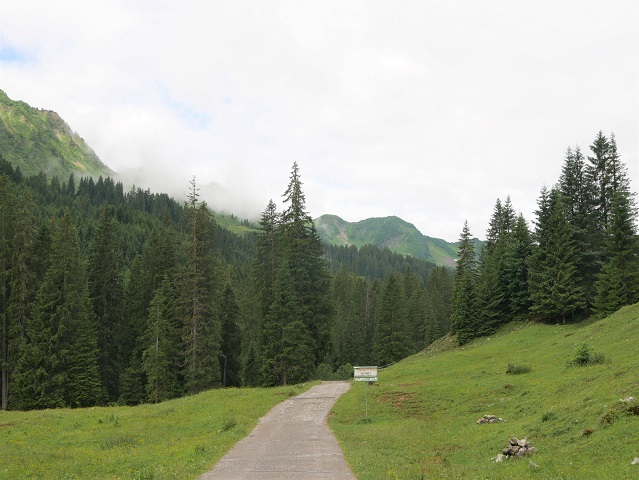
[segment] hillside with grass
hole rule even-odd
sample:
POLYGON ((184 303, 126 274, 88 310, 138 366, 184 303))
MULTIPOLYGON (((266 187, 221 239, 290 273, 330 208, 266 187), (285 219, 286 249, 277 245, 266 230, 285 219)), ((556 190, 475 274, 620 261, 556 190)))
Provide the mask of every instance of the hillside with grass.
POLYGON ((371 386, 358 382, 337 402, 329 423, 345 452, 346 457, 358 479, 535 479, 639 479, 639 465, 631 463, 639 454, 639 346, 636 333, 639 320, 638 304, 623 308, 608 318, 583 324, 559 325, 511 323, 493 336, 476 340, 460 348, 449 336, 423 351, 379 372, 379 383, 371 386), (533 455, 496 462, 496 458, 513 437, 526 440, 537 449, 533 455), (491 424, 477 424, 484 415, 494 415, 505 421, 491 424), (369 419, 365 418, 366 387, 368 391, 369 419))
POLYGON ((4 91, 0 90, 0 154, 15 167, 19 167, 23 175, 38 175, 41 171, 49 177, 56 175, 62 180, 68 179, 71 172, 78 176, 107 177, 114 176, 114 172, 99 159, 97 155, 79 135, 73 131, 69 126, 56 112, 33 108, 24 102, 11 100, 4 91))

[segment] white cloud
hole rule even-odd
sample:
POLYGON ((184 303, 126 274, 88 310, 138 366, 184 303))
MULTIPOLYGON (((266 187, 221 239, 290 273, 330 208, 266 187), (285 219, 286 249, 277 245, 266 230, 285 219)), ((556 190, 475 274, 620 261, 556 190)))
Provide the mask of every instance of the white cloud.
POLYGON ((578 144, 585 153, 598 130, 615 133, 622 157, 629 167, 634 189, 639 185, 638 135, 639 131, 639 46, 636 2, 436 1, 432 2, 384 1, 315 2, 281 1, 247 2, 146 1, 142 2, 2 0, 0 15, 0 85, 11 98, 59 112, 115 171, 143 168, 151 186, 175 193, 187 191, 187 180, 196 174, 200 182, 219 185, 211 206, 232 210, 240 215, 259 214, 271 197, 278 203, 287 183, 293 161, 299 162, 311 214, 333 213, 352 221, 374 216, 397 215, 414 224, 426 235, 456 240, 466 218, 474 234, 483 237, 495 200, 510 194, 514 205, 530 220, 542 185, 557 182, 566 147, 578 144))

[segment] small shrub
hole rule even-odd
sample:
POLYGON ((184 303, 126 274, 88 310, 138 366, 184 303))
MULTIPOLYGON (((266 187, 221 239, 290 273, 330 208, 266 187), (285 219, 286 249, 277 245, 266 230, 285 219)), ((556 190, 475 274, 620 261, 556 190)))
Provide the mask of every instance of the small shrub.
POLYGON ((585 342, 577 349, 574 357, 568 362, 568 366, 583 366, 597 364, 601 364, 606 362, 606 357, 602 354, 593 352, 590 346, 585 342))
POLYGON ((601 417, 599 421, 600 425, 611 425, 618 418, 622 416, 635 416, 639 415, 639 403, 634 401, 634 400, 621 400, 615 403, 614 408, 612 408, 601 417))
POLYGON ((507 367, 506 373, 511 374, 517 375, 518 374, 525 374, 530 372, 531 371, 531 367, 527 365, 521 365, 509 363, 507 367))
POLYGON ((609 410, 611 411, 606 412, 600 419, 599 421, 600 425, 611 425, 616 420, 618 416, 618 412, 614 410, 609 410))
POLYGON ((553 420, 556 418, 556 414, 553 412, 547 412, 542 415, 541 420, 542 422, 546 422, 552 420, 553 420))
POLYGON ((635 416, 639 416, 639 404, 635 403, 633 404, 628 404, 625 410, 627 414, 635 416))
POLYGON ((334 375, 332 369, 330 365, 325 363, 320 363, 316 368, 315 378, 319 380, 333 380, 334 375))
POLYGON ((350 379, 353 375, 353 366, 349 363, 340 366, 334 373, 331 365, 324 363, 320 363, 316 368, 315 375, 315 379, 320 380, 330 381, 335 380, 346 380, 350 379))
POLYGON ((225 432, 230 430, 236 427, 237 425, 237 420, 234 418, 226 418, 222 424, 221 428, 221 432, 225 432))
POLYGON ((200 444, 195 447, 195 453, 198 454, 203 454, 207 453, 207 446, 200 444))
POLYGON ((347 363, 348 364, 341 365, 337 370, 335 375, 337 378, 335 379, 342 380, 347 380, 353 377, 354 372, 353 367, 351 364, 347 363))

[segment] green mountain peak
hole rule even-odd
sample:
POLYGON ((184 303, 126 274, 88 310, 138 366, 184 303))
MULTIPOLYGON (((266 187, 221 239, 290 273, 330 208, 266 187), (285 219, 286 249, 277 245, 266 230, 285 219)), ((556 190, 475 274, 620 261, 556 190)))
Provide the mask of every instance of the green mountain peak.
POLYGON ((369 244, 383 248, 387 248, 393 252, 433 262, 439 265, 454 266, 457 253, 457 244, 423 235, 414 225, 396 216, 370 218, 355 222, 348 222, 337 216, 326 214, 314 220, 318 233, 324 242, 337 245, 353 245, 358 247, 369 244))

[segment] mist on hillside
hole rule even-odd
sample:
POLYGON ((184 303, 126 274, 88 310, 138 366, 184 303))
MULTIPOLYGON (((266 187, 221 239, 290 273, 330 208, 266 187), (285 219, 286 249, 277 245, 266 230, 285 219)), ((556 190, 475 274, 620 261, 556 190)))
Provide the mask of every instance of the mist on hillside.
POLYGON ((261 212, 266 207, 268 200, 262 205, 258 198, 251 195, 248 188, 239 186, 227 187, 217 182, 211 182, 207 183, 196 175, 183 172, 176 173, 160 166, 142 167, 125 169, 118 172, 117 177, 123 184, 127 190, 134 186, 149 190, 153 193, 165 193, 180 202, 186 202, 189 194, 190 182, 195 175, 196 185, 199 191, 200 199, 206 202, 210 209, 220 213, 232 214, 242 219, 247 219, 251 221, 258 221, 261 212))

